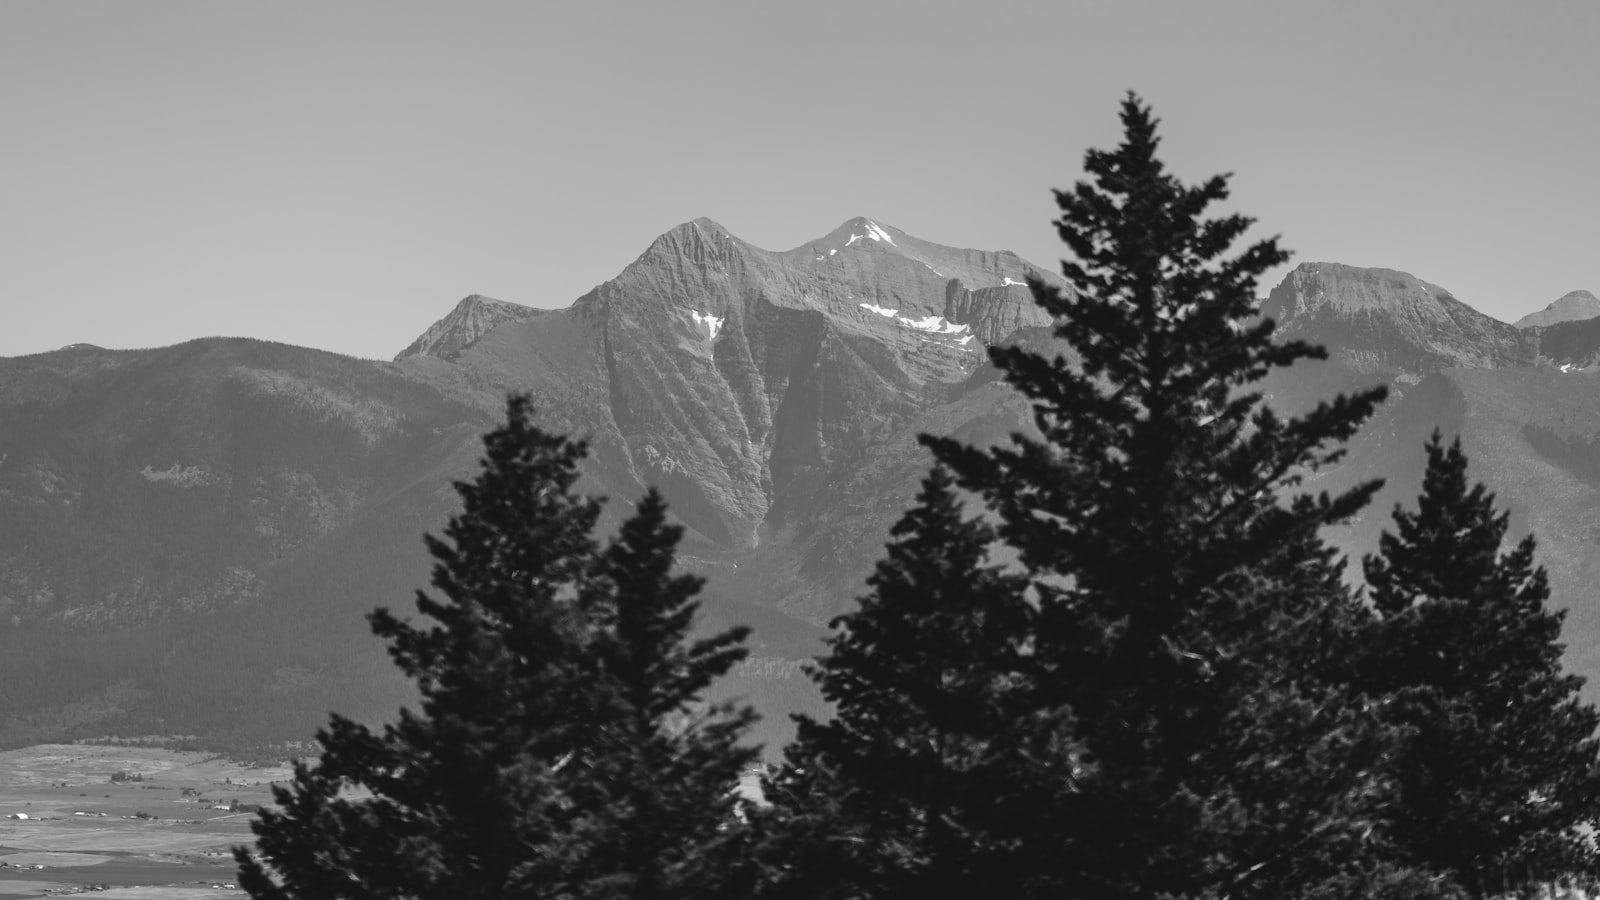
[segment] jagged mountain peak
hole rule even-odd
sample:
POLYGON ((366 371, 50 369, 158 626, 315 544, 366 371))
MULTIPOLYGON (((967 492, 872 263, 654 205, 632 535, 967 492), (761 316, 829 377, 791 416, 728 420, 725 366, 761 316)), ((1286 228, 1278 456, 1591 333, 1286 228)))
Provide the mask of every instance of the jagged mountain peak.
POLYGON ((447 315, 436 322, 395 357, 396 361, 419 355, 453 360, 466 347, 496 327, 511 321, 520 321, 539 314, 543 311, 477 294, 471 294, 462 299, 447 315))
POLYGON ((687 222, 686 226, 715 229, 726 232, 726 228, 719 223, 709 217, 701 216, 687 222))
POLYGON ((635 261, 636 265, 655 259, 692 259, 723 258, 749 245, 735 237, 725 226, 707 217, 700 217, 679 224, 657 236, 635 261))
POLYGON ((457 304, 453 311, 459 312, 476 308, 491 308, 504 307, 525 308, 520 305, 475 293, 466 296, 457 304))
POLYGON ((731 231, 711 218, 702 216, 679 224, 660 235, 654 243, 675 243, 690 239, 698 240, 711 239, 735 239, 731 231))
POLYGON ((901 258, 941 279, 959 280, 965 289, 1004 288, 1024 288, 1030 275, 1059 286, 1063 283, 1052 273, 1031 264, 1010 250, 979 250, 955 247, 922 239, 875 218, 857 215, 826 234, 782 255, 801 266, 878 265, 874 260, 901 258))
POLYGON ((724 550, 755 547, 765 529, 781 529, 801 517, 807 491, 837 463, 859 458, 872 436, 960 393, 986 359, 985 348, 1050 322, 1025 287, 1028 276, 1051 277, 1010 252, 963 250, 920 240, 876 219, 860 216, 847 220, 821 242, 782 252, 760 249, 707 217, 686 221, 657 236, 638 258, 565 309, 497 328, 491 337, 470 329, 454 346, 435 352, 486 383, 514 386, 537 379, 547 411, 569 431, 592 436, 597 469, 626 492, 644 484, 660 484, 680 517, 703 539, 724 550))
POLYGON ((1600 317, 1600 299, 1592 292, 1585 290, 1575 290, 1564 295, 1541 310, 1527 315, 1513 323, 1518 328, 1529 328, 1555 325, 1562 322, 1579 321, 1600 317))
POLYGON ((870 217, 857 216, 849 219, 811 245, 843 246, 850 247, 862 241, 871 242, 860 245, 863 249, 877 244, 882 249, 900 246, 896 238, 907 238, 906 233, 897 228, 886 227, 870 217))
POLYGON ((1010 250, 981 250, 961 248, 923 240, 871 216, 853 216, 823 236, 786 251, 769 251, 743 240, 721 223, 706 217, 686 221, 659 235, 635 261, 633 266, 658 267, 662 264, 675 268, 685 264, 730 275, 735 268, 750 266, 833 273, 828 279, 869 280, 885 271, 884 267, 912 267, 941 281, 959 280, 965 289, 1015 288, 1024 290, 1029 275, 1059 286, 1064 284, 1055 273, 1031 264, 1010 250))

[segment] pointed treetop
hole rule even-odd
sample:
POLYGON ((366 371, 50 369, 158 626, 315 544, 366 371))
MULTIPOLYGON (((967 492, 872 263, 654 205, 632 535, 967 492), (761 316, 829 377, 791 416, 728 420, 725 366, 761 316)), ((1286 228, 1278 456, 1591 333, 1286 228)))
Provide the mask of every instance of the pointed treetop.
POLYGON ((1380 537, 1380 555, 1364 559, 1367 580, 1379 611, 1391 615, 1421 599, 1466 599, 1496 587, 1481 582, 1482 573, 1492 569, 1509 526, 1509 512, 1495 510, 1495 498, 1482 483, 1469 484, 1467 460, 1458 435, 1447 446, 1440 431, 1436 428, 1426 446, 1428 464, 1416 511, 1407 511, 1397 503, 1393 514, 1395 530, 1380 537))

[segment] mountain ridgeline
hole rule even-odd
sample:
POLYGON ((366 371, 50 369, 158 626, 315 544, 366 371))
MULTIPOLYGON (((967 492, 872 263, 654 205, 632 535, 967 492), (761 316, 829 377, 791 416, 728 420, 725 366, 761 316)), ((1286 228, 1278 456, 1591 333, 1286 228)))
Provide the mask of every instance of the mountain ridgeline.
MULTIPOLYGON (((0 362, 0 738, 7 742, 110 734, 182 734, 235 743, 307 737, 332 707, 378 721, 409 697, 362 618, 379 604, 406 613, 428 570, 420 538, 454 511, 450 482, 470 472, 508 391, 531 392, 542 426, 589 442, 583 489, 609 497, 603 522, 613 526, 652 484, 687 530, 681 561, 709 579, 704 626, 752 625, 752 655, 719 690, 749 696, 767 716, 757 736, 772 746, 788 737, 788 712, 821 706, 797 663, 818 651, 827 620, 848 608, 930 462, 916 434, 952 434, 979 445, 1029 427, 1028 406, 995 376, 986 347, 1053 341, 1026 283, 1061 279, 1012 253, 956 249, 924 241, 862 217, 784 253, 755 248, 706 218, 666 232, 620 273, 564 309, 538 310, 471 295, 391 361, 369 361, 249 339, 204 339, 158 350, 110 351, 81 346, 0 362)), ((1273 402, 1288 406, 1378 380, 1396 393, 1324 485, 1388 476, 1385 498, 1337 539, 1350 551, 1368 550, 1392 502, 1415 495, 1423 440, 1435 423, 1462 436, 1475 471, 1541 540, 1560 602, 1569 605, 1569 662, 1582 674, 1600 672, 1600 616, 1580 588, 1600 577, 1600 480, 1582 452, 1600 437, 1600 377, 1580 370, 1600 357, 1599 319, 1555 322, 1583 305, 1558 300, 1556 314, 1520 329, 1482 315, 1443 289, 1399 272, 1309 262, 1295 269, 1262 305, 1288 335, 1327 344, 1333 354, 1266 385, 1273 402)))

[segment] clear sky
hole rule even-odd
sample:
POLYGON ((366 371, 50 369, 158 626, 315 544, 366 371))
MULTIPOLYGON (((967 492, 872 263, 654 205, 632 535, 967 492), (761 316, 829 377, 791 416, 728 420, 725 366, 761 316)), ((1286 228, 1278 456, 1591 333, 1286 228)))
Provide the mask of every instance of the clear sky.
POLYGON ((941 244, 1013 251, 1052 268, 1060 257, 1049 190, 1077 180, 1084 148, 1114 144, 1122 92, 1137 89, 1164 119, 1165 158, 1187 180, 1233 170, 1235 203, 1304 260, 1399 268, 1445 287, 1481 310, 1510 321, 1578 288, 1600 291, 1600 2, 1385 1, 1381 2, 750 2, 220 2, 0 1, 0 357, 88 342, 111 347, 156 346, 207 335, 245 335, 387 359, 469 292, 537 306, 564 306, 632 261, 661 231, 704 214, 755 245, 787 250, 862 214, 941 244))

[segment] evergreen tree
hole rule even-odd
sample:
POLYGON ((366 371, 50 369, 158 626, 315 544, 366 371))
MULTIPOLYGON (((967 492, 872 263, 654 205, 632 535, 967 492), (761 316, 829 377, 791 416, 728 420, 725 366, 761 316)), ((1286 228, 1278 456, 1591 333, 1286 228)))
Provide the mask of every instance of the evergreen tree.
POLYGON ((1203 219, 1207 207, 1229 196, 1225 175, 1186 187, 1157 159, 1156 119, 1132 94, 1122 105, 1123 141, 1114 151, 1088 151, 1084 165, 1092 180, 1058 194, 1060 235, 1076 258, 1063 263, 1072 294, 1035 281, 1029 285, 1075 357, 1046 356, 1021 346, 991 349, 991 360, 1033 404, 1037 436, 1016 435, 1011 445, 979 449, 950 438, 924 438, 938 457, 999 516, 999 536, 1018 551, 1040 605, 1030 640, 1041 672, 1035 708, 1070 712, 1072 731, 1054 783, 1029 786, 1052 801, 1024 826, 1035 838, 1023 860, 1049 876, 1058 894, 1081 897, 1363 895, 1382 890, 1414 894, 1428 877, 1392 869, 1375 818, 1386 787, 1372 766, 1395 736, 1351 691, 1301 665, 1287 648, 1320 646, 1352 627, 1351 600, 1333 577, 1314 577, 1320 594, 1303 598, 1304 570, 1323 567, 1317 532, 1363 508, 1379 485, 1371 482, 1337 495, 1307 494, 1286 503, 1305 474, 1330 463, 1384 395, 1382 388, 1333 399, 1294 419, 1275 414, 1252 386, 1273 369, 1326 355, 1319 347, 1273 340, 1273 322, 1257 318, 1256 278, 1287 258, 1271 238, 1229 255, 1252 222, 1239 214, 1203 219))
POLYGON ((899 521, 857 610, 834 619, 830 650, 811 673, 837 712, 827 723, 799 716, 797 741, 789 748, 785 766, 766 788, 786 822, 787 864, 777 895, 801 897, 876 897, 1017 895, 1004 829, 996 821, 1017 806, 1016 787, 1038 781, 1042 770, 1021 778, 1018 771, 1038 767, 1030 747, 1016 743, 1012 717, 1028 713, 1020 703, 1030 667, 1022 641, 1033 613, 1024 596, 1025 579, 986 562, 995 532, 980 520, 965 520, 948 471, 936 466, 925 480, 917 504, 899 521))
POLYGON ((1401 785, 1397 838, 1419 862, 1450 872, 1475 896, 1533 893, 1542 884, 1572 881, 1592 885, 1600 871, 1593 830, 1600 808, 1600 746, 1593 737, 1600 715, 1578 697, 1582 679, 1562 671, 1559 637, 1564 612, 1548 609, 1549 589, 1544 569, 1534 567, 1535 540, 1531 535, 1502 553, 1509 522, 1482 484, 1470 484, 1459 438, 1446 447, 1437 430, 1427 446, 1428 464, 1416 511, 1395 508, 1393 530, 1380 538, 1380 553, 1363 561, 1373 603, 1382 621, 1364 659, 1363 683, 1375 693, 1400 694, 1399 719, 1415 730, 1397 766, 1401 785))
POLYGON ((709 898, 737 887, 726 880, 736 867, 719 835, 735 818, 736 795, 731 791, 742 771, 757 761, 758 749, 738 745, 756 715, 749 708, 727 704, 708 706, 699 700, 712 683, 745 657, 748 629, 741 626, 693 643, 687 641, 704 578, 670 574, 683 528, 666 523, 666 501, 652 488, 598 561, 599 589, 584 598, 597 625, 612 638, 597 648, 611 687, 612 706, 602 717, 609 723, 585 761, 592 768, 584 785, 603 789, 594 796, 595 827, 582 840, 578 897, 709 898))
POLYGON ((668 575, 679 531, 664 524, 664 506, 653 492, 604 552, 592 540, 600 505, 573 492, 585 446, 534 427, 527 397, 512 397, 506 423, 485 436, 486 456, 476 480, 455 485, 464 505, 439 538, 427 537, 439 599, 419 591, 416 606, 433 623, 415 626, 380 608, 369 619, 403 673, 417 682, 422 702, 379 733, 336 714, 318 736, 322 754, 315 763, 297 762, 291 787, 274 790, 280 809, 262 812, 254 824, 259 858, 238 847, 241 885, 258 898, 698 897, 691 860, 716 837, 716 823, 747 753, 732 746, 750 715, 717 708, 685 721, 699 691, 740 657, 737 632, 682 648, 698 579, 668 575))

